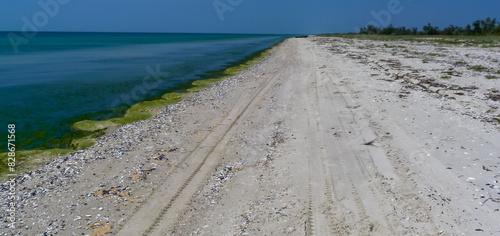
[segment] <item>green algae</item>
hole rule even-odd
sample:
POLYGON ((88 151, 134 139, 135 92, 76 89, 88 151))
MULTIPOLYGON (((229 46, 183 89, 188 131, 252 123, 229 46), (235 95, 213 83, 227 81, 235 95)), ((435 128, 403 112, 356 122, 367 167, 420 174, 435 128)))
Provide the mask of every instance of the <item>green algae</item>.
POLYGON ((189 93, 193 93, 198 92, 213 85, 214 84, 219 82, 223 80, 225 78, 221 78, 217 79, 211 79, 199 80, 192 82, 192 86, 194 86, 185 90, 189 93))
POLYGON ((59 155, 64 155, 71 152, 73 152, 76 150, 68 149, 47 149, 45 150, 30 150, 16 151, 15 172, 13 173, 9 171, 8 166, 8 153, 6 152, 0 153, 0 181, 4 181, 8 178, 7 174, 17 174, 32 170, 37 167, 51 160, 55 157, 59 155))
POLYGON ((210 78, 202 80, 199 80, 192 82, 192 87, 185 90, 189 93, 197 92, 209 87, 227 78, 234 76, 243 71, 248 69, 270 55, 270 50, 282 43, 282 41, 267 49, 250 55, 241 61, 233 64, 226 69, 222 71, 218 71, 212 72, 212 75, 215 75, 216 78, 210 78))
POLYGON ((85 136, 81 136, 77 138, 72 139, 70 145, 73 149, 77 150, 81 150, 89 147, 95 144, 95 139, 98 137, 102 136, 105 132, 101 131, 97 131, 93 132, 85 132, 88 134, 85 136))
POLYGON ((84 138, 72 140, 71 145, 75 150, 79 150, 84 149, 90 147, 95 144, 95 138, 89 137, 85 138, 84 138))
POLYGON ((109 120, 100 121, 92 120, 85 120, 74 123, 72 127, 77 130, 84 131, 90 131, 90 132, 102 130, 107 128, 111 126, 128 124, 136 121, 143 120, 150 118, 153 116, 151 109, 165 106, 177 103, 182 100, 183 94, 177 93, 166 93, 159 99, 148 101, 144 101, 136 104, 132 106, 128 109, 123 117, 109 119, 109 120))
POLYGON ((101 130, 112 125, 115 125, 112 121, 108 120, 104 121, 84 120, 82 121, 76 122, 72 127, 77 130, 88 131, 92 132, 95 131, 101 130))
MULTIPOLYGON (((107 120, 84 120, 76 122, 71 127, 78 132, 77 134, 69 136, 63 140, 72 149, 58 149, 32 150, 20 151, 16 152, 17 157, 16 166, 16 173, 21 173, 27 171, 32 170, 59 155, 64 155, 68 153, 87 148, 95 144, 95 139, 105 133, 104 130, 112 126, 128 124, 133 122, 150 118, 155 115, 155 108, 163 107, 180 102, 186 94, 198 92, 213 85, 225 79, 235 75, 249 68, 263 59, 270 55, 270 50, 283 42, 279 42, 267 49, 253 54, 238 62, 231 64, 227 69, 212 72, 208 78, 201 80, 197 80, 192 82, 190 87, 185 89, 186 93, 177 93, 175 92, 167 93, 153 100, 140 102, 127 109, 123 117, 112 118, 107 120)), ((7 162, 7 152, 0 153, 0 180, 6 180, 9 173, 7 162)))
MULTIPOLYGON (((128 124, 136 121, 143 120, 153 117, 152 109, 155 108, 162 107, 180 102, 185 94, 177 93, 173 92, 162 95, 159 99, 137 103, 129 108, 123 117, 109 119, 109 120, 98 121, 94 120, 85 120, 74 123, 72 127, 76 130, 93 132, 96 131, 103 130, 111 126, 128 124)), ((249 68, 263 59, 270 55, 270 50, 280 44, 282 42, 279 42, 268 49, 249 55, 241 61, 233 64, 222 71, 216 71, 210 74, 216 78, 209 78, 201 80, 197 80, 192 82, 190 87, 186 89, 186 93, 193 93, 198 92, 215 84, 225 79, 233 76, 249 68)))

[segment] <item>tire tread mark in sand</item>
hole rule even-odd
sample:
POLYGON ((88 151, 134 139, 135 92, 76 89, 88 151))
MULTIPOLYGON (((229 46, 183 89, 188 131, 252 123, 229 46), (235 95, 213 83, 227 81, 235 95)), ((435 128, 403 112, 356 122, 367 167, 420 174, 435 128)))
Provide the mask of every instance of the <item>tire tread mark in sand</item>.
MULTIPOLYGON (((369 218, 358 190, 355 185, 350 172, 346 172, 346 176, 351 186, 351 194, 354 198, 356 206, 360 212, 359 215, 360 221, 364 221, 369 218)), ((366 168, 368 163, 362 160, 360 155, 353 146, 350 149, 354 155, 357 165, 364 180, 368 180, 373 179, 373 174, 369 172, 366 168)), ((367 187, 370 193, 370 198, 374 199, 377 204, 379 209, 387 208, 384 203, 383 205, 381 199, 377 197, 382 193, 380 191, 376 191, 370 184, 367 187)), ((340 91, 340 95, 345 104, 348 105, 349 104, 347 100, 346 96, 349 96, 349 93, 341 90, 330 78, 328 83, 326 85, 329 97, 333 100, 333 95, 330 88, 328 88, 330 83, 336 87, 336 91, 340 91)), ((369 227, 369 231, 374 232, 378 232, 384 235, 391 234, 386 227, 377 222, 370 222, 369 227)), ((361 127, 355 116, 355 115, 351 109, 349 109, 349 114, 353 121, 353 123, 359 127, 361 127)), ((391 220, 388 219, 387 215, 383 214, 383 219, 387 225, 390 225, 391 220)), ((347 131, 345 122, 341 119, 339 119, 339 122, 343 129, 347 131)), ((349 145, 352 146, 353 141, 348 134, 347 138, 349 141, 349 145)), ((373 161, 369 162, 373 167, 374 165, 373 161)), ((351 124, 347 124, 348 127, 351 124)))
MULTIPOLYGON (((309 201, 308 217, 307 221, 308 225, 306 233, 307 236, 312 236, 316 235, 316 230, 314 213, 315 209, 315 202, 313 188, 312 184, 313 180, 313 173, 316 173, 315 172, 313 168, 313 163, 312 158, 314 157, 309 156, 308 159, 308 166, 309 182, 308 191, 309 197, 308 195, 309 201)), ((310 109, 308 109, 309 116, 308 117, 308 127, 310 127, 312 122, 311 121, 312 115, 310 109)))
MULTIPOLYGON (((208 158, 221 143, 220 143, 223 138, 227 136, 230 131, 232 131, 235 126, 238 126, 242 116, 247 112, 249 107, 253 104, 255 104, 255 100, 267 91, 272 81, 275 81, 276 75, 261 85, 251 97, 250 101, 246 105, 239 113, 235 119, 230 122, 223 134, 219 137, 217 137, 217 141, 215 143, 208 151, 209 152, 203 153, 204 157, 193 172, 191 173, 189 177, 170 199, 168 204, 161 210, 160 214, 155 218, 150 226, 142 235, 148 235, 154 232, 164 218, 168 211, 172 206, 179 196, 186 188, 192 181, 194 177, 198 174, 200 170, 205 164, 208 158)), ((193 155, 194 151, 193 152, 188 155, 193 155)))
MULTIPOLYGON (((383 209, 392 208, 392 205, 381 199, 381 196, 387 195, 382 187, 378 185, 376 180, 374 184, 370 184, 367 186, 368 190, 372 193, 371 197, 376 198, 374 202, 378 203, 379 209, 383 209)), ((354 106, 353 101, 349 94, 357 93, 347 85, 349 83, 342 83, 342 88, 346 87, 346 90, 339 88, 331 77, 329 79, 330 83, 334 85, 337 89, 335 94, 340 94, 341 98, 347 107, 352 107, 356 108, 360 106, 354 106)), ((363 119, 367 118, 373 120, 372 115, 373 111, 366 113, 366 111, 362 112, 356 112, 355 114, 353 110, 349 109, 348 112, 350 112, 352 118, 354 123, 361 127, 360 125, 364 125, 363 122, 367 122, 363 119), (360 119, 359 116, 361 113, 362 117, 360 119), (371 114, 367 116, 362 114, 371 114), (359 120, 361 123, 357 122, 359 118, 359 120)), ((378 232, 383 235, 387 235, 391 233, 387 228, 380 224, 373 222, 370 225, 370 231, 374 232, 378 232)), ((398 228, 398 225, 395 223, 400 219, 393 219, 390 217, 392 212, 387 210, 384 212, 388 214, 382 214, 384 220, 386 224, 392 228, 398 228)), ((365 158, 363 161, 359 160, 359 156, 355 155, 361 168, 362 164, 366 164, 371 165, 375 167, 374 159, 369 158, 365 158)), ((371 127, 371 121, 363 127, 373 130, 371 127)), ((373 179, 373 173, 367 172, 369 179, 373 179)), ((360 107, 361 111, 365 110, 364 107, 360 107)), ((371 103, 366 103, 367 99, 363 99, 366 104, 370 104, 371 103)), ((328 91, 333 99, 330 89, 328 91)), ((352 124, 349 122, 348 126, 352 124)))
POLYGON ((313 198, 312 196, 313 194, 311 182, 312 182, 312 178, 311 174, 312 172, 311 168, 312 168, 311 160, 312 159, 308 158, 309 178, 308 195, 309 193, 308 202, 309 200, 308 205, 307 214, 308 214, 306 222, 306 226, 305 230, 306 236, 311 236, 315 235, 314 219, 313 210, 313 198))
MULTIPOLYGON (((387 118, 387 117, 376 113, 371 107, 366 108, 378 122, 374 124, 370 124, 372 129, 381 130, 380 132, 389 132, 397 137, 401 137, 399 141, 404 145, 396 144, 393 148, 391 145, 390 150, 400 150, 402 146, 407 147, 409 143, 411 145, 415 145, 415 149, 419 146, 411 139, 408 136, 403 130, 393 123, 390 123, 387 118), (407 141, 412 140, 412 142, 407 141)), ((410 175, 408 171, 401 171, 406 169, 411 165, 408 161, 403 158, 403 160, 399 160, 399 158, 388 155, 390 160, 393 165, 399 167, 395 169, 401 170, 395 172, 398 177, 402 179, 405 179, 410 182, 407 186, 416 186, 417 182, 415 181, 413 176, 410 175)), ((422 206, 418 209, 424 212, 424 214, 430 218, 429 223, 434 231, 437 232, 439 231, 434 219, 431 213, 426 206, 422 206)), ((365 97, 361 95, 361 100, 368 104, 372 103, 365 97)), ((351 91, 353 90, 349 85, 345 85, 346 89, 351 91)), ((406 186, 402 186, 408 191, 413 192, 415 191, 412 189, 406 189, 406 186)), ((406 156, 403 152, 400 156, 406 156)), ((414 195, 418 195, 415 192, 414 195)))
MULTIPOLYGON (((182 192, 190 183, 206 162, 210 153, 217 147, 219 142, 223 139, 235 124, 237 124, 241 117, 258 96, 264 93, 262 91, 269 87, 268 85, 275 80, 276 74, 272 77, 255 88, 250 96, 251 99, 245 100, 246 105, 240 106, 235 105, 239 110, 232 109, 237 113, 229 117, 229 116, 223 119, 228 123, 232 123, 228 126, 223 126, 226 128, 221 135, 213 131, 207 135, 205 139, 197 144, 195 148, 178 162, 175 167, 179 167, 192 157, 197 151, 199 149, 205 148, 204 144, 206 144, 208 139, 214 136, 212 148, 207 153, 201 161, 195 159, 195 161, 199 163, 180 187, 176 187, 177 191, 172 195, 168 195, 170 199, 168 204, 162 208, 154 219, 152 224, 141 234, 146 235, 152 233, 164 217, 174 202, 182 192)), ((142 205, 127 219, 133 219, 135 216, 144 205, 142 205)), ((128 226, 126 225, 119 228, 118 234, 123 233, 128 234, 123 229, 128 226)), ((149 200, 158 200, 158 197, 151 196, 149 200)), ((156 192, 160 188, 155 188, 152 194, 156 192)), ((169 172, 166 177, 170 177, 171 173, 169 172)))
MULTIPOLYGON (((328 156, 324 147, 325 145, 325 141, 322 134, 323 126, 321 122, 321 109, 319 105, 320 99, 318 89, 320 85, 318 78, 314 72, 314 80, 313 85, 314 95, 309 97, 311 106, 311 110, 309 110, 309 125, 312 132, 313 145, 312 150, 321 152, 309 158, 311 179, 310 184, 310 219, 315 219, 314 215, 315 211, 318 216, 320 211, 327 225, 322 225, 321 228, 328 228, 328 234, 337 235, 341 235, 350 234, 352 228, 345 218, 335 216, 342 205, 337 202, 331 188, 334 181, 330 182, 329 180, 331 175, 328 172, 326 166, 328 156), (323 191, 313 191, 312 183, 314 179, 319 180, 323 191), (317 155, 320 160, 314 160, 315 168, 312 167, 311 160, 317 155), (316 195, 320 193, 324 195, 325 199, 316 195), (322 204, 318 204, 320 200, 324 202, 322 204), (315 121, 313 126, 312 124, 311 120, 315 121), (321 171, 317 171, 317 169, 321 169, 321 171)), ((361 200, 352 181, 349 174, 346 176, 350 186, 350 193, 353 197, 359 216, 359 222, 368 217, 365 211, 361 200)), ((316 219, 316 224, 325 223, 320 219, 316 219)), ((316 56, 313 52, 314 61, 316 61, 316 56)))
MULTIPOLYGON (((351 228, 347 222, 343 219, 335 217, 328 217, 330 229, 334 235, 350 233, 351 228)), ((322 168, 323 176, 329 176, 329 177, 324 178, 325 190, 325 194, 327 198, 327 203, 334 203, 333 207, 338 210, 339 204, 335 204, 336 200, 333 198, 332 191, 330 186, 333 186, 334 181, 327 181, 334 176, 329 174, 324 164, 323 163, 322 168)), ((318 132, 317 132, 321 145, 321 150, 322 154, 321 156, 322 162, 326 162, 327 155, 324 146, 324 139, 321 133, 321 123, 317 125, 318 132)), ((354 195, 354 191, 350 191, 355 200, 356 206, 360 215, 360 217, 365 218, 366 214, 359 195, 354 195)), ((318 88, 320 84, 317 76, 315 76, 315 94, 317 110, 318 114, 322 114, 321 109, 319 105, 320 99, 318 88)), ((348 180, 351 186, 351 190, 355 188, 353 182, 350 177, 350 173, 347 173, 348 180)), ((328 101, 333 101, 330 95, 328 101)), ((342 130, 347 130, 344 126, 342 130)), ((316 61, 316 56, 314 58, 316 61)))
POLYGON ((308 158, 309 166, 309 188, 310 212, 309 217, 311 220, 311 235, 315 235, 319 231, 314 228, 319 226, 322 230, 326 230, 330 235, 333 231, 331 227, 335 225, 328 221, 333 218, 329 216, 328 205, 333 203, 332 194, 329 187, 327 178, 328 174, 323 164, 326 162, 326 153, 324 147, 324 141, 321 134, 321 126, 319 102, 319 97, 317 88, 318 84, 316 73, 316 56, 313 51, 311 53, 314 59, 312 65, 309 70, 309 77, 314 78, 312 88, 315 91, 313 95, 308 94, 308 98, 310 101, 311 107, 308 109, 309 113, 308 123, 311 128, 312 149, 315 154, 308 158), (318 180, 317 184, 324 185, 317 187, 318 190, 322 189, 324 191, 313 191, 313 186, 312 184, 314 180, 318 180), (314 213, 316 212, 318 216, 320 212, 323 215, 325 222, 321 219, 315 219, 314 213), (323 194, 326 199, 322 199, 322 197, 316 194, 323 194), (321 211, 321 208, 326 208, 325 210, 321 211), (317 168, 321 168, 321 171, 318 171, 317 168), (323 204, 319 204, 321 200, 323 204))
MULTIPOLYGON (((321 122, 317 122, 317 128, 316 133, 318 142, 320 147, 320 158, 322 173, 322 177, 324 181, 324 192, 326 199, 325 204, 327 205, 323 213, 328 222, 329 229, 329 233, 333 235, 337 235, 347 233, 349 227, 341 221, 337 221, 335 215, 338 212, 334 209, 338 208, 338 204, 336 204, 334 193, 332 191, 331 186, 334 184, 329 182, 329 178, 330 174, 326 167, 327 163, 327 159, 328 155, 325 148, 325 141, 323 136, 321 130, 323 130, 323 126, 321 122), (334 207, 333 213, 330 207, 334 207)), ((318 119, 320 119, 321 109, 319 105, 320 99, 318 91, 319 82, 317 76, 315 76, 315 98, 316 103, 315 103, 318 114, 318 119)))
MULTIPOLYGON (((165 177, 163 178, 168 179, 171 175, 171 174, 176 172, 194 152, 196 150, 202 145, 209 136, 208 134, 202 141, 198 142, 194 148, 186 155, 185 155, 173 165, 170 169, 171 170, 167 172, 165 177)), ((132 214, 126 218, 127 221, 131 219, 134 215, 136 213, 145 205, 142 204, 135 208, 132 214)), ((118 227, 116 225, 114 229, 118 232, 120 232, 123 227, 124 226, 118 227)), ((159 189, 154 187, 150 194, 150 196, 154 196, 152 195, 159 189)))
MULTIPOLYGON (((316 221, 319 219, 315 219, 316 205, 317 200, 315 198, 315 194, 313 190, 313 182, 316 177, 314 173, 316 173, 313 166, 316 160, 313 161, 312 159, 315 158, 315 154, 308 157, 309 181, 308 191, 309 195, 308 224, 309 225, 308 230, 305 235, 312 236, 316 235, 316 221)), ((315 118, 311 109, 316 109, 316 107, 312 100, 308 102, 312 105, 307 109, 308 113, 307 123, 310 130, 316 131, 317 122, 314 122, 315 118), (311 127, 315 127, 312 130, 311 127)), ((313 76, 314 69, 316 65, 312 64, 309 69, 309 77, 313 76)), ((311 134, 310 140, 316 136, 315 132, 311 134)), ((311 99, 309 94, 307 94, 305 99, 311 99)), ((311 142, 312 146, 316 142, 311 142)), ((311 150, 316 150, 313 146, 311 150)))
MULTIPOLYGON (((349 187, 350 184, 350 195, 351 195, 358 212, 358 222, 362 222, 369 218, 362 200, 359 195, 359 191, 356 187, 350 173, 348 171, 343 177, 347 179, 349 187)), ((354 147, 349 148, 356 159, 355 164, 359 169, 362 179, 369 180, 371 179, 371 175, 366 169, 364 161, 361 160, 360 155, 355 149, 354 147)), ((335 235, 344 234, 351 229, 345 219, 339 218, 341 219, 330 219, 330 222, 335 230, 335 235)), ((349 126, 362 127, 357 121, 355 115, 351 109, 348 109, 348 115, 352 121, 352 122, 348 124, 337 116, 338 118, 338 122, 342 127, 343 131, 348 131, 349 126)), ((328 84, 332 81, 329 78, 324 86, 328 96, 322 100, 324 101, 331 102, 335 101, 328 84)), ((370 223, 369 227, 369 231, 376 230, 380 232, 385 232, 385 227, 377 223, 370 223)), ((325 192, 330 196, 327 196, 333 204, 333 196, 329 195, 332 191, 328 187, 334 185, 325 180, 326 188, 325 192)), ((349 105, 346 96, 349 94, 341 95, 344 104, 349 105)), ((347 137, 348 145, 352 146, 353 141, 348 135, 347 137)), ((338 212, 338 208, 343 206, 340 204, 334 204, 336 212, 338 212)), ((373 188, 368 188, 372 196, 378 196, 373 192, 373 188)), ((319 81, 317 81, 317 88, 319 88, 319 81)), ((328 174, 326 170, 322 171, 327 175, 328 174)), ((320 95, 316 94, 318 101, 320 95)), ((328 106, 335 108, 335 104, 331 104, 334 106, 328 106)), ((338 111, 333 114, 340 114, 338 111)), ((326 175, 332 178, 334 176, 326 175)), ((332 183, 336 181, 332 179, 332 183)), ((383 220, 387 222, 387 218, 383 220)), ((318 93, 317 89, 315 93, 318 93)))
MULTIPOLYGON (((323 175, 328 177, 324 178, 325 186, 325 194, 327 198, 327 203, 331 204, 333 208, 333 214, 328 219, 328 220, 332 235, 340 235, 351 234, 352 229, 351 224, 347 222, 345 218, 340 217, 334 214, 339 212, 341 205, 336 201, 338 200, 333 193, 335 188, 333 179, 329 181, 333 177, 329 172, 326 167, 326 163, 322 165, 322 169, 323 175)), ((360 199, 355 190, 355 188, 352 179, 351 181, 349 171, 346 176, 349 183, 351 187, 351 193, 354 197, 354 200, 361 219, 360 220, 367 218, 366 213, 360 199)), ((322 147, 322 153, 321 157, 323 162, 327 162, 327 158, 328 156, 325 149, 322 147)), ((324 139, 322 135, 320 135, 320 142, 323 147, 324 145, 324 139)), ((319 103, 319 95, 316 89, 316 95, 319 103)), ((319 113, 321 113, 321 109, 319 106, 318 109, 319 113)), ((321 131, 321 126, 319 128, 321 131)))
MULTIPOLYGON (((332 209, 329 208, 325 209, 330 211, 332 215, 328 219, 329 227, 330 225, 331 235, 341 235, 350 234, 351 228, 344 220, 339 220, 339 216, 340 208, 337 197, 336 197, 334 192, 331 186, 333 186, 333 183, 330 183, 329 178, 324 178, 325 184, 325 192, 327 199, 327 203, 332 209)), ((329 173, 324 164, 323 164, 323 173, 329 173)), ((329 176, 331 175, 326 175, 329 176)))

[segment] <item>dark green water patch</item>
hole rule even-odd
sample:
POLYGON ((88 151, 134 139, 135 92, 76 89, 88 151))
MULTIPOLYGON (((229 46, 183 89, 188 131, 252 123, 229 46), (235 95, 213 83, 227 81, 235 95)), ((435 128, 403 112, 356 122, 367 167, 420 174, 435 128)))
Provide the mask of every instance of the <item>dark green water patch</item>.
MULTIPOLYGON (((65 115, 64 107, 70 107, 76 103, 83 104, 87 102, 84 97, 85 91, 71 90, 78 94, 71 98, 60 96, 51 99, 57 99, 64 104, 60 110, 51 108, 55 116, 60 115, 57 125, 50 123, 50 116, 44 124, 44 119, 37 119, 37 112, 25 113, 30 116, 30 121, 41 121, 40 125, 29 122, 16 124, 18 135, 23 138, 16 144, 21 148, 18 149, 19 171, 24 171, 39 165, 57 155, 61 155, 93 145, 95 139, 105 133, 105 129, 111 126, 122 125, 149 118, 153 116, 152 109, 165 106, 179 102, 187 93, 196 92, 228 77, 232 76, 258 62, 269 55, 269 48, 265 48, 233 62, 221 64, 217 69, 193 75, 193 78, 202 78, 180 81, 176 82, 174 87, 160 91, 161 87, 150 93, 150 98, 146 98, 136 104, 130 105, 122 104, 113 109, 99 109, 95 111, 77 115, 65 115)), ((133 88, 134 83, 126 82, 119 88, 110 87, 113 91, 129 90, 133 88)), ((100 96, 105 90, 101 91, 101 87, 92 85, 94 89, 89 96, 100 96)), ((0 162, 0 177, 7 173, 4 163, 0 162)), ((109 105, 113 99, 106 99, 109 105)), ((65 91, 62 87, 56 91, 65 91)), ((0 152, 0 157, 7 154, 0 152)), ((21 110, 20 115, 24 114, 21 110)))

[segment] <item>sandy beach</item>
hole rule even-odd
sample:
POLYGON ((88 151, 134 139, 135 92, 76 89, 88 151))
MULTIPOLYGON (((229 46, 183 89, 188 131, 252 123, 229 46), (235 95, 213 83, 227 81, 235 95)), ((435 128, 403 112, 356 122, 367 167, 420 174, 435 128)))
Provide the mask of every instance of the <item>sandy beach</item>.
MULTIPOLYGON (((38 170, 27 173, 16 180, 16 229, 7 228, 10 222, 3 210, 1 235, 319 235, 500 235, 500 80, 490 76, 499 74, 500 49, 439 43, 432 39, 412 41, 377 41, 335 37, 290 38, 271 50, 271 55, 249 69, 200 92, 191 94, 179 103, 158 109, 156 117, 126 125, 99 138, 94 146, 55 159, 38 170)), ((3 183, 0 202, 5 208, 11 201, 8 197, 9 183, 3 183)))

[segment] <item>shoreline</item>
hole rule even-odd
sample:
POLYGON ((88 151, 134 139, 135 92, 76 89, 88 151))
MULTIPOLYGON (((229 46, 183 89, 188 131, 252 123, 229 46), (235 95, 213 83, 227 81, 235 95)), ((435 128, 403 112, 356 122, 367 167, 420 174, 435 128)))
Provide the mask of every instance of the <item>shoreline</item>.
POLYGON ((283 42, 282 40, 266 49, 253 53, 241 60, 233 63, 226 68, 224 68, 218 71, 206 72, 217 76, 191 82, 191 86, 186 88, 184 93, 172 92, 161 95, 159 99, 148 100, 137 103, 128 108, 123 117, 116 117, 101 121, 93 120, 85 120, 73 123, 72 127, 77 130, 95 132, 93 131, 106 130, 108 127, 128 124, 136 121, 148 119, 154 116, 154 109, 163 107, 177 103, 181 101, 183 97, 192 93, 198 92, 212 85, 232 76, 233 76, 255 64, 269 55, 269 50, 283 42))
MULTIPOLYGON (((440 44, 393 41, 375 41, 311 36, 307 38, 290 38, 271 50, 270 56, 244 71, 202 91, 191 94, 180 102, 164 108, 153 118, 124 125, 114 132, 100 137, 94 146, 55 159, 46 166, 18 178, 19 197, 17 216, 22 220, 22 228, 15 232, 30 235, 72 232, 87 235, 94 233, 124 235, 254 234, 299 235, 371 235, 475 235, 500 233, 497 222, 500 205, 499 175, 500 123, 493 118, 500 117, 498 102, 491 94, 498 94, 500 80, 487 79, 488 71, 478 71, 456 61, 479 64, 486 68, 496 65, 500 51, 440 44)), ((0 193, 2 204, 8 201, 5 191, 0 193)))
MULTIPOLYGON (((57 148, 45 149, 21 150, 17 151, 18 159, 18 168, 23 172, 30 171, 35 169, 59 155, 63 155, 90 147, 95 144, 95 140, 105 134, 109 134, 116 130, 119 126, 142 120, 150 119, 158 114, 158 109, 180 102, 184 97, 202 90, 235 75, 259 62, 269 55, 269 51, 283 42, 284 40, 268 47, 268 48, 251 54, 241 60, 237 61, 218 71, 213 71, 207 72, 211 77, 191 82, 189 87, 186 88, 184 93, 171 92, 161 95, 156 99, 139 102, 127 108, 123 116, 110 118, 110 119, 100 121, 94 120, 84 120, 73 123, 70 127, 78 132, 67 136, 75 136, 76 134, 77 138, 71 138, 66 142, 69 142, 72 149, 57 148), (84 132, 88 133, 82 136, 77 133, 84 132)), ((5 171, 0 167, 0 180, 6 179, 5 171)), ((0 152, 0 159, 6 159, 8 152, 0 152)), ((58 139, 65 140, 66 136, 58 139)))

